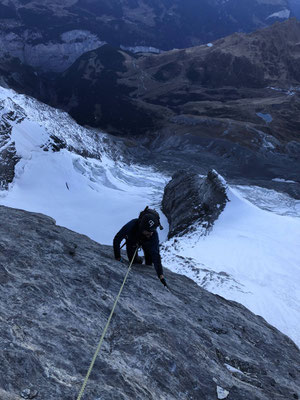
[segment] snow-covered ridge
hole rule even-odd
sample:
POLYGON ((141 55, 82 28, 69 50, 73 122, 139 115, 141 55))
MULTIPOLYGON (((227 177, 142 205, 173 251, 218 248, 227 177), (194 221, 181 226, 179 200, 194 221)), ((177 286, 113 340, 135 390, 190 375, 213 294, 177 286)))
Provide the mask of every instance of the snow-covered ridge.
MULTIPOLYGON (((257 186, 234 186, 233 188, 243 197, 260 208, 264 210, 270 211, 276 214, 284 216, 289 216, 293 217, 300 218, 300 200, 297 200, 284 193, 275 191, 276 190, 262 188, 257 186)), ((293 181, 286 181, 283 179, 275 178, 274 181, 289 183, 297 183, 293 181)))
POLYGON ((164 51, 151 46, 125 46, 121 45, 120 47, 122 50, 129 51, 133 53, 149 53, 160 54, 164 52, 164 51))
POLYGON ((43 213, 52 217, 60 224, 81 233, 85 234, 102 243, 111 244, 113 236, 122 224, 135 217, 147 205, 155 206, 157 189, 161 194, 166 178, 154 173, 150 169, 124 163, 122 147, 106 134, 96 130, 81 127, 65 113, 45 105, 29 97, 18 94, 11 90, 0 88, 0 104, 7 113, 17 110, 22 113, 23 118, 21 122, 11 120, 11 131, 8 143, 14 146, 17 155, 20 159, 15 166, 14 179, 8 190, 1 193, 0 204, 43 213), (58 140, 58 148, 54 147, 58 140))
POLYGON ((300 87, 290 87, 289 89, 273 87, 269 87, 267 88, 275 91, 278 91, 284 93, 289 96, 294 96, 296 92, 298 92, 300 91, 300 87))
POLYGON ((275 178, 271 180, 277 182, 292 183, 297 183, 296 181, 283 179, 284 178, 275 178))
POLYGON ((113 150, 109 144, 108 135, 102 132, 96 130, 84 128, 79 125, 65 112, 58 110, 38 101, 32 97, 21 95, 10 89, 0 87, 0 104, 4 112, 17 112, 29 121, 35 124, 42 129, 46 130, 48 140, 51 136, 55 136, 64 142, 66 147, 78 153, 88 154, 99 159, 103 153, 108 152, 112 155, 113 150))
POLYGON ((290 17, 291 11, 289 9, 286 9, 282 10, 278 12, 272 14, 267 17, 266 19, 276 18, 281 19, 287 19, 290 17))

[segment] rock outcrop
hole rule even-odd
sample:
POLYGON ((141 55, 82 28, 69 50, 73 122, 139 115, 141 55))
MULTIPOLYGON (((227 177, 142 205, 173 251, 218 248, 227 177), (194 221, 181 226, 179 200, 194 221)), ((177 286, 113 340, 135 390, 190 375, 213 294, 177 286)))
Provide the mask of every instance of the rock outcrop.
POLYGON ((78 29, 64 32, 60 35, 51 39, 41 32, 39 34, 35 31, 29 30, 13 32, 10 30, 0 32, 0 60, 4 55, 8 55, 13 58, 17 59, 24 64, 24 68, 28 66, 32 67, 39 71, 48 72, 61 72, 71 66, 76 59, 86 52, 98 48, 102 46, 105 42, 100 40, 97 36, 86 30, 82 30, 78 29))
POLYGON ((204 236, 208 233, 216 220, 224 209, 228 199, 226 192, 226 182, 216 171, 212 170, 207 175, 207 177, 201 177, 197 174, 185 171, 178 171, 172 178, 165 188, 162 204, 163 213, 167 216, 169 224, 169 238, 178 235, 184 235, 196 226, 201 229, 204 236))
POLYGON ((0 100, 0 190, 7 190, 9 185, 13 180, 15 176, 14 170, 17 163, 20 159, 20 156, 18 156, 16 150, 15 145, 11 138, 12 128, 13 123, 20 123, 25 117, 25 115, 20 108, 13 106, 13 102, 8 100, 7 103, 12 106, 7 108, 7 104, 0 100))
MULTIPOLYGON (((299 399, 300 375, 300 351, 290 339, 239 304, 214 295, 199 287, 188 278, 164 271, 172 292, 166 292, 151 267, 135 266, 130 274, 86 388, 83 398, 91 400, 159 400, 190 400, 226 398, 234 400, 264 400, 299 399)), ((6 400, 28 398, 55 400, 59 399, 70 400, 76 398, 127 268, 124 264, 114 261, 112 247, 99 245, 88 238, 56 225, 50 217, 0 206, 0 320, 0 398, 6 400)))

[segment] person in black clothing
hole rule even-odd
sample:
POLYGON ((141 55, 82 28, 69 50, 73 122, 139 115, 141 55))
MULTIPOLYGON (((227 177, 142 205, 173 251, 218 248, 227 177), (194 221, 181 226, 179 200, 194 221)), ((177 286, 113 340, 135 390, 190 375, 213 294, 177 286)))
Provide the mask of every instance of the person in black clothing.
MULTIPOLYGON (((126 238, 126 248, 129 261, 131 261, 138 247, 142 247, 145 257, 145 265, 154 265, 157 275, 161 282, 166 286, 166 282, 163 273, 163 268, 161 263, 161 259, 159 251, 159 238, 156 230, 158 226, 162 229, 159 219, 159 216, 157 212, 146 207, 144 211, 140 213, 139 218, 134 219, 125 224, 115 236, 113 241, 114 255, 116 260, 121 261, 120 246, 122 240, 126 238)), ((133 263, 142 264, 143 260, 136 254, 133 263)))

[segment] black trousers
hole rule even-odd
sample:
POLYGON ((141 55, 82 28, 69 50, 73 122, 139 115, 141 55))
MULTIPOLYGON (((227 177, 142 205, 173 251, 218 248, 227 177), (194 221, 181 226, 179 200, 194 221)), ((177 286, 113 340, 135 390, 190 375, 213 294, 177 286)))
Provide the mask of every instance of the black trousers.
MULTIPOLYGON (((145 264, 148 265, 152 265, 152 259, 150 247, 150 243, 143 243, 142 246, 145 258, 145 264)), ((126 249, 129 262, 131 262, 131 261, 138 246, 135 244, 130 242, 126 244, 126 249)), ((137 252, 136 254, 133 263, 136 264, 142 264, 143 262, 142 257, 138 256, 137 252)))

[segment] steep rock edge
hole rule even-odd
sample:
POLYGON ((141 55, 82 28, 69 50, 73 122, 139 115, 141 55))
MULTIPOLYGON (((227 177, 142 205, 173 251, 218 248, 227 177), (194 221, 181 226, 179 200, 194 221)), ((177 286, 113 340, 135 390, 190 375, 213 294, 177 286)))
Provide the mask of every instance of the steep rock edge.
POLYGON ((7 190, 9 185, 13 180, 15 176, 15 167, 18 162, 21 158, 17 154, 14 143, 11 141, 12 123, 20 123, 25 117, 24 113, 20 109, 8 110, 3 106, 3 101, 0 100, 0 190, 7 190))
MULTIPOLYGON (((239 400, 299 399, 300 382, 300 351, 289 338, 241 305, 211 294, 198 286, 188 278, 166 271, 168 282, 174 293, 167 293, 158 281, 152 268, 140 266, 134 268, 130 275, 86 389, 85 398, 96 400, 168 399, 216 399, 222 388, 229 392, 230 399, 239 400)), ((1 225, 0 230, 0 317, 2 322, 0 330, 1 359, 0 364, 0 397, 7 399, 33 398, 53 400, 58 398, 73 399, 78 392, 90 362, 94 350, 126 271, 126 266, 113 260, 111 247, 99 245, 88 238, 56 225, 52 219, 42 215, 0 206, 1 225)))
POLYGON ((198 174, 182 170, 174 174, 170 182, 166 185, 162 203, 162 210, 168 219, 169 225, 169 238, 178 235, 183 235, 192 229, 195 224, 202 227, 203 235, 207 234, 225 207, 228 200, 226 192, 226 183, 220 175, 214 170, 209 171, 206 177, 200 177, 198 174))

